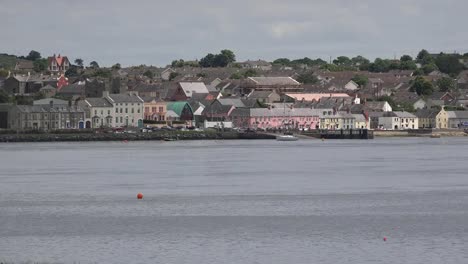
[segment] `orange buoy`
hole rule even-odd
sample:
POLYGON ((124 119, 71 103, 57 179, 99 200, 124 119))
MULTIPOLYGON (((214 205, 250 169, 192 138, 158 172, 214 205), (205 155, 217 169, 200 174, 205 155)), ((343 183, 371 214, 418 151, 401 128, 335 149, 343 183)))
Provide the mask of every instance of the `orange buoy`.
POLYGON ((383 241, 387 241, 387 238, 385 237, 384 236, 383 241))
POLYGON ((143 194, 142 193, 138 193, 137 195, 137 199, 143 199, 143 194))

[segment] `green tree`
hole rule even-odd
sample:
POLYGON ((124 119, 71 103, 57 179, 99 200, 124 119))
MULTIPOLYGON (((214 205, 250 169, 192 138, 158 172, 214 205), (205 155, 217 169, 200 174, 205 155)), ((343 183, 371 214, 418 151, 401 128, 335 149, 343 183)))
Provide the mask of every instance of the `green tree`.
POLYGON ((76 66, 72 66, 65 72, 65 76, 67 77, 71 77, 78 76, 79 74, 76 66))
POLYGON ((222 55, 226 60, 228 64, 231 63, 232 63, 236 61, 236 57, 233 51, 226 49, 222 50, 221 49, 221 54, 219 55, 222 55))
POLYGON ((114 70, 120 70, 121 68, 121 64, 119 63, 117 63, 113 65, 112 68, 114 70))
POLYGON ((199 63, 201 67, 205 67, 205 68, 209 67, 213 67, 214 63, 215 55, 211 53, 210 53, 201 59, 199 63))
POLYGON ((6 69, 0 68, 0 77, 7 77, 8 75, 8 71, 6 69))
POLYGON ((154 73, 152 71, 148 70, 144 72, 143 75, 151 79, 155 78, 154 77, 154 73))
POLYGON ((399 69, 402 70, 416 70, 417 68, 417 66, 415 62, 411 60, 404 60, 406 61, 401 61, 400 66, 399 64, 399 69))
POLYGON ((76 58, 78 59, 74 59, 76 60, 74 61, 76 65, 82 68, 83 66, 83 60, 80 58, 76 58))
POLYGON ((235 73, 233 73, 230 77, 230 79, 242 79, 243 75, 237 72, 235 73))
POLYGON ((434 88, 431 82, 427 81, 424 77, 418 76, 413 82, 411 87, 411 91, 413 91, 417 93, 417 94, 421 96, 422 95, 426 96, 430 95, 434 92, 434 88))
POLYGON ((0 89, 0 103, 9 103, 10 101, 10 96, 2 89, 0 89))
POLYGON ((174 67, 180 67, 178 68, 184 67, 185 63, 186 62, 182 59, 178 59, 180 60, 176 60, 172 61, 171 66, 174 67))
POLYGON ((35 61, 36 60, 41 59, 41 54, 38 52, 34 50, 31 50, 27 56, 26 57, 27 60, 35 61))
POLYGON ((454 90, 456 86, 456 82, 452 78, 446 77, 442 77, 442 78, 436 81, 436 84, 439 90, 439 91, 444 92, 452 90, 454 90))
POLYGON ((334 60, 333 61, 334 64, 339 65, 343 65, 348 66, 346 65, 351 65, 351 59, 349 57, 345 56, 340 56, 338 57, 334 60))
POLYGON ((303 73, 298 76, 297 81, 304 84, 314 84, 318 82, 318 78, 312 73, 314 72, 306 72, 308 73, 303 73))
POLYGON ((99 64, 95 61, 91 61, 93 62, 90 62, 90 68, 96 69, 99 68, 99 64))
POLYGON ((170 81, 174 80, 178 75, 179 77, 179 73, 175 72, 171 72, 169 76, 169 81, 170 81))
POLYGON ((388 60, 384 60, 380 58, 376 58, 374 62, 369 66, 369 71, 374 72, 388 72, 390 69, 390 61, 388 60))
POLYGON ((246 70, 243 74, 243 75, 245 78, 250 77, 254 77, 258 75, 258 73, 253 69, 250 69, 246 70))
POLYGON ((435 61, 435 63, 441 72, 454 76, 458 75, 464 68, 464 65, 460 63, 458 56, 446 54, 442 54, 438 55, 435 61))
POLYGON ((417 62, 423 65, 429 64, 434 62, 434 60, 432 56, 431 56, 427 50, 423 49, 418 54, 416 58, 416 62, 417 62))
POLYGON ((413 61, 413 58, 409 55, 403 55, 402 57, 401 55, 400 61, 402 62, 413 61))
POLYGON ((422 67, 422 70, 426 75, 434 71, 437 71, 438 69, 437 65, 434 63, 430 63, 425 65, 422 67))
POLYGON ((41 72, 45 71, 48 67, 48 64, 47 59, 38 59, 33 62, 33 67, 35 72, 41 72))
POLYGON ((353 81, 361 87, 361 88, 367 85, 368 81, 368 77, 363 75, 356 75, 352 78, 352 82, 353 81))
POLYGON ((283 65, 284 66, 289 66, 291 62, 288 58, 279 58, 275 60, 274 59, 273 64, 283 65))

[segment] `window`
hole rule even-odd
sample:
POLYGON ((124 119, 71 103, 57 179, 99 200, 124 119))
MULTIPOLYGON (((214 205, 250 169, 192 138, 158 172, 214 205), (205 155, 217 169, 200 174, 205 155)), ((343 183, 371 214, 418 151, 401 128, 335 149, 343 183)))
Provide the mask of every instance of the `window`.
POLYGON ((152 112, 155 113, 157 108, 158 107, 152 107, 152 112))
POLYGON ((110 110, 108 110, 108 115, 110 115, 110 110))
POLYGON ((118 117, 116 117, 115 120, 116 123, 120 122, 118 121, 118 117))
MULTIPOLYGON (((145 107, 145 113, 148 113, 149 111, 149 107, 145 107)), ((154 111, 153 110, 153 112, 154 112, 154 111)))
POLYGON ((159 107, 159 111, 161 114, 164 110, 163 109, 163 107, 159 107))
POLYGON ((101 115, 103 115, 103 110, 101 110, 101 115))
POLYGON ((134 113, 134 108, 131 108, 131 113, 134 113))
POLYGON ((120 108, 120 113, 124 112, 123 111, 123 108, 120 108))
POLYGON ((123 117, 120 117, 120 123, 123 123, 123 117))
POLYGON ((96 111, 95 109, 94 114, 97 115, 97 110, 96 111))
POLYGON ((128 108, 125 108, 125 113, 128 113, 128 108))

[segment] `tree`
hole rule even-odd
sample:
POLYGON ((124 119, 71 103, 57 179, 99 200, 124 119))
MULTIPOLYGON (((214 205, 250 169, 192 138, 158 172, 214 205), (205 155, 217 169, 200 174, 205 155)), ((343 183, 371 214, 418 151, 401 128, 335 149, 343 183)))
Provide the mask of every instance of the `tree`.
POLYGON ((253 77, 257 76, 257 72, 253 69, 249 69, 245 71, 243 75, 244 75, 245 78, 249 77, 253 77))
POLYGON ((83 60, 80 58, 76 58, 78 59, 74 59, 76 60, 74 61, 76 65, 82 68, 83 66, 83 60))
POLYGON ((119 63, 117 63, 113 65, 112 68, 114 70, 120 70, 121 68, 121 64, 119 63))
POLYGON ((399 64, 399 69, 402 70, 416 70, 417 68, 417 66, 415 62, 411 60, 404 60, 406 61, 401 61, 400 66, 399 64))
POLYGON ((390 61, 388 60, 384 60, 380 58, 376 58, 374 62, 375 63, 370 64, 369 69, 369 71, 374 72, 388 72, 390 68, 390 61))
POLYGON ((434 92, 434 88, 431 82, 427 81, 424 77, 418 76, 413 82, 411 87, 411 91, 413 91, 417 93, 419 95, 426 95, 424 96, 430 95, 434 92))
POLYGON ((349 57, 344 56, 340 56, 338 57, 334 60, 333 61, 334 64, 339 65, 351 65, 351 59, 349 59, 349 57))
POLYGON ((155 78, 154 77, 154 73, 152 71, 148 70, 144 72, 143 75, 151 79, 155 78))
POLYGON ((228 57, 222 54, 216 54, 213 61, 213 67, 225 67, 229 64, 229 60, 228 57))
POLYGON ((6 69, 0 68, 0 77, 7 77, 8 75, 8 71, 6 69))
POLYGON ((422 67, 422 70, 426 75, 434 71, 437 71, 438 69, 437 65, 434 63, 430 63, 425 65, 422 67))
POLYGON ((274 59, 273 64, 276 64, 286 66, 290 65, 291 61, 287 58, 280 58, 275 60, 274 59))
POLYGON ((407 55, 403 55, 402 57, 401 55, 400 61, 402 62, 413 61, 413 58, 411 56, 407 55))
POLYGON ((48 68, 48 64, 47 59, 38 59, 33 62, 33 67, 35 72, 40 72, 44 71, 48 68))
POLYGON ((455 81, 451 78, 447 77, 442 77, 442 78, 436 81, 436 84, 439 90, 439 91, 444 92, 455 89, 456 85, 455 81))
POLYGON ((2 89, 0 89, 0 103, 8 103, 10 102, 10 98, 8 94, 2 89))
POLYGON ((370 61, 366 58, 360 55, 351 59, 351 61, 352 65, 359 68, 359 70, 363 71, 367 71, 369 69, 370 61))
POLYGON ((310 72, 306 73, 303 73, 298 76, 297 81, 304 84, 314 84, 318 82, 318 78, 312 73, 314 72, 310 72))
POLYGON ((27 60, 35 61, 39 59, 41 59, 41 54, 38 52, 34 50, 31 50, 27 56, 26 57, 27 60))
POLYGON ((230 77, 230 79, 241 79, 243 77, 240 73, 236 72, 237 73, 233 73, 230 77))
POLYGON ((417 56, 416 59, 417 62, 423 65, 429 64, 434 62, 434 60, 427 50, 424 49, 420 51, 417 56))
POLYGON ((368 81, 368 77, 363 75, 356 75, 352 78, 352 82, 353 81, 361 87, 363 87, 367 85, 368 81))
POLYGON ((96 69, 100 67, 99 66, 97 62, 96 61, 92 61, 91 63, 90 61, 90 68, 96 69))
POLYGON ((178 75, 179 77, 179 73, 175 72, 171 72, 169 76, 169 81, 170 81, 174 80, 178 75))
POLYGON ((201 67, 213 67, 214 63, 215 55, 210 53, 205 56, 205 57, 201 59, 199 63, 201 67))
POLYGON ((184 67, 185 63, 186 62, 182 59, 178 59, 180 60, 176 60, 172 61, 171 66, 174 67, 184 67))
POLYGON ((65 72, 65 76, 68 77, 78 76, 79 75, 77 69, 77 67, 76 66, 72 66, 65 72))
POLYGON ((435 63, 441 72, 454 76, 458 75, 464 68, 464 65, 460 63, 458 56, 454 55, 445 54, 441 54, 439 55, 438 55, 435 61, 435 63))
POLYGON ((236 58, 234 52, 230 50, 226 49, 222 50, 221 49, 221 53, 220 55, 224 56, 226 59, 228 63, 228 64, 236 61, 236 58))

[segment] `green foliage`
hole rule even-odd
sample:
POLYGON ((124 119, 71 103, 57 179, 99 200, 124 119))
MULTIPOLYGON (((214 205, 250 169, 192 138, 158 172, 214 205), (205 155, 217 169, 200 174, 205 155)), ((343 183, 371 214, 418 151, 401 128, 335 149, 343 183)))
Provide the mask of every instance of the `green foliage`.
POLYGON ((364 71, 368 71, 370 65, 370 61, 366 58, 360 55, 351 59, 352 65, 359 68, 359 70, 364 71))
POLYGON ((26 57, 27 60, 35 61, 39 59, 41 59, 41 54, 38 52, 34 50, 31 50, 27 56, 26 57))
POLYGON ((176 60, 172 61, 171 66, 174 67, 184 67, 185 63, 183 59, 178 59, 180 60, 176 60))
POLYGON ((340 56, 338 57, 334 60, 333 61, 334 64, 341 66, 347 66, 351 65, 351 59, 346 56, 340 56))
POLYGON ((179 73, 175 72, 171 72, 169 76, 169 81, 170 81, 174 80, 178 75, 179 77, 179 73))
POLYGON ((391 64, 389 60, 385 60, 380 58, 376 58, 374 62, 371 65, 370 63, 369 70, 371 72, 388 72, 390 69, 390 64, 391 64))
POLYGON ((91 61, 93 62, 90 62, 90 68, 96 69, 99 68, 99 64, 95 61, 91 61))
POLYGON ((314 72, 310 72, 306 73, 303 73, 298 76, 297 81, 304 84, 314 84, 318 82, 318 78, 312 73, 314 72))
POLYGON ((415 92, 419 95, 421 96, 422 95, 426 96, 430 95, 434 92, 434 88, 431 82, 430 82, 423 78, 425 77, 418 76, 413 82, 411 88, 411 90, 415 92))
POLYGON ((404 62, 413 61, 413 58, 411 56, 407 55, 403 55, 400 59, 401 62, 404 62))
POLYGON ((459 56, 455 55, 441 54, 439 55, 438 55, 435 61, 435 63, 441 72, 454 76, 458 75, 464 68, 464 65, 460 63, 459 58, 459 56))
POLYGON ((94 71, 93 76, 97 77, 110 78, 112 75, 111 71, 107 69, 103 69, 99 68, 94 71))
POLYGON ((121 64, 119 63, 117 63, 115 64, 111 67, 113 70, 120 70, 121 68, 121 64))
POLYGON ((42 72, 48 69, 48 64, 47 59, 38 59, 33 62, 34 71, 37 72, 42 72))
POLYGON ((11 100, 9 95, 2 89, 0 89, 0 103, 9 103, 11 100))
POLYGON ((9 69, 14 69, 17 60, 17 56, 13 55, 5 54, 0 54, 0 68, 4 68, 8 70, 9 69))
POLYGON ((415 62, 411 60, 404 60, 406 61, 401 61, 398 69, 403 70, 416 70, 417 68, 417 66, 415 62))
POLYGON ((452 78, 446 77, 442 77, 442 78, 436 81, 436 84, 439 90, 439 91, 444 92, 452 90, 454 90, 456 86, 456 82, 452 78))
POLYGON ((237 72, 235 73, 233 73, 230 77, 230 79, 242 79, 243 75, 241 73, 237 72))
POLYGON ((431 63, 427 64, 422 67, 422 71, 427 75, 434 71, 435 71, 439 70, 436 64, 434 63, 431 63))
POLYGON ((416 61, 417 62, 423 65, 434 63, 434 59, 433 58, 429 53, 427 50, 424 49, 420 51, 417 56, 416 61))
POLYGON ((65 72, 65 76, 68 77, 79 76, 79 74, 76 66, 72 66, 65 72))
POLYGON ((363 87, 367 85, 368 81, 368 77, 363 75, 356 75, 352 78, 352 82, 353 81, 361 87, 363 87))
POLYGON ((0 77, 7 77, 8 75, 8 71, 6 69, 0 68, 0 77))
POLYGON ((230 63, 235 62, 235 54, 230 50, 228 50, 224 49, 226 50, 221 50, 221 53, 215 55, 210 53, 200 60, 199 65, 202 67, 225 67, 229 65, 230 63))
POLYGON ((205 73, 199 73, 195 76, 200 77, 202 77, 203 78, 207 76, 207 74, 205 73))
POLYGON ((18 105, 32 105, 33 103, 33 97, 20 95, 17 95, 12 98, 13 102, 17 104, 18 105))
POLYGON ((152 71, 148 70, 144 72, 143 75, 151 79, 155 78, 154 77, 154 73, 152 71))
POLYGON ((77 66, 82 67, 83 67, 83 60, 80 58, 76 58, 78 59, 74 59, 76 60, 74 61, 77 66))
POLYGON ((291 62, 288 58, 279 58, 275 60, 274 59, 273 64, 283 65, 284 66, 289 66, 291 62))
POLYGON ((254 77, 258 75, 257 71, 256 71, 253 69, 250 69, 246 70, 243 74, 243 75, 245 78, 250 77, 254 77))

